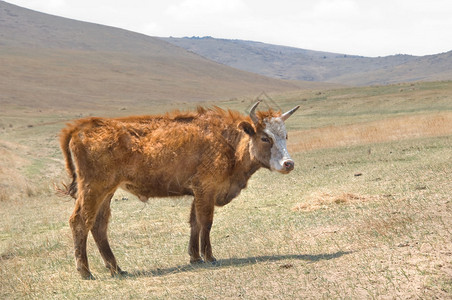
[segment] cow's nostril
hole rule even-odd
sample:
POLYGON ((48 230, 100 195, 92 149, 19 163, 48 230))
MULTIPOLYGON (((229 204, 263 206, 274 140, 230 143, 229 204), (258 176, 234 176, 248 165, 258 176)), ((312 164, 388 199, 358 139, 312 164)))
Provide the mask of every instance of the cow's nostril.
POLYGON ((294 162, 290 160, 284 162, 284 166, 286 169, 287 170, 293 170, 294 168, 294 162))

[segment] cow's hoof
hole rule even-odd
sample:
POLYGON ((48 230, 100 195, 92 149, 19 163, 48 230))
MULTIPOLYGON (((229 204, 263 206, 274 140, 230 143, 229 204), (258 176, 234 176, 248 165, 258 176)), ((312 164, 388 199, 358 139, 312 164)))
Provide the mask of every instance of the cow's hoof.
POLYGON ((217 263, 217 261, 215 257, 211 257, 211 258, 205 260, 208 262, 212 264, 212 265, 216 265, 217 263))
POLYGON ((114 277, 119 278, 123 277, 127 277, 129 274, 129 273, 120 269, 118 271, 114 272, 111 273, 111 276, 114 277))
POLYGON ((87 280, 93 280, 95 279, 93 275, 91 273, 88 268, 83 268, 77 267, 77 270, 82 278, 82 279, 87 280))
POLYGON ((87 280, 95 280, 95 277, 90 273, 88 274, 81 274, 82 279, 87 280))
POLYGON ((203 258, 191 258, 190 260, 190 264, 195 265, 204 263, 205 262, 201 259, 203 258))

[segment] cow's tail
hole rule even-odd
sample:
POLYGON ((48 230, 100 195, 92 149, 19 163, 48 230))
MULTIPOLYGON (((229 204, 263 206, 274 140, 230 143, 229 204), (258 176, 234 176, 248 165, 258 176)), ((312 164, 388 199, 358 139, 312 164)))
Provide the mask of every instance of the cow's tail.
POLYGON ((77 175, 76 170, 69 145, 72 138, 72 135, 75 130, 71 128, 63 130, 60 136, 60 144, 65 160, 66 165, 66 169, 68 173, 72 180, 72 181, 69 185, 62 183, 63 187, 56 187, 57 194, 62 195, 69 195, 75 199, 77 196, 77 175))

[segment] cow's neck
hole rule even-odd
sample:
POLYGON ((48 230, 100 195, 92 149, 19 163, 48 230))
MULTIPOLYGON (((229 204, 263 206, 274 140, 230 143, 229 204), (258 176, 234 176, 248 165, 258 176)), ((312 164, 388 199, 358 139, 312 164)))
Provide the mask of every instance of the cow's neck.
POLYGON ((237 146, 236 151, 236 162, 234 170, 235 176, 247 181, 262 165, 256 160, 252 158, 250 151, 250 142, 249 138, 242 138, 237 146))

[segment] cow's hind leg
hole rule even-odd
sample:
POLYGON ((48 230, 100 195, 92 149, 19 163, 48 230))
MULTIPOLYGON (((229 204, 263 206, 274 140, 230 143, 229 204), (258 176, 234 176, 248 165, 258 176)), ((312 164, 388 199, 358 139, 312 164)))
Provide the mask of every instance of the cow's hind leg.
POLYGON ((74 211, 69 220, 69 223, 72 231, 75 253, 76 267, 82 278, 87 279, 94 279, 89 269, 87 256, 86 249, 87 238, 89 230, 86 225, 85 219, 82 213, 81 202, 80 197, 76 201, 74 211))
POLYGON ((112 276, 119 275, 125 275, 127 272, 122 271, 117 264, 115 257, 111 249, 108 241, 107 232, 109 219, 111 214, 110 205, 113 194, 109 194, 105 199, 101 205, 97 214, 95 222, 91 230, 91 232, 105 264, 106 268, 110 270, 112 276))
POLYGON ((99 209, 101 206, 103 201, 108 193, 101 192, 92 187, 84 190, 79 188, 79 194, 76 200, 74 211, 70 218, 69 222, 72 230, 75 252, 76 267, 83 279, 94 279, 89 269, 86 249, 87 243, 87 237, 95 222, 99 209))

